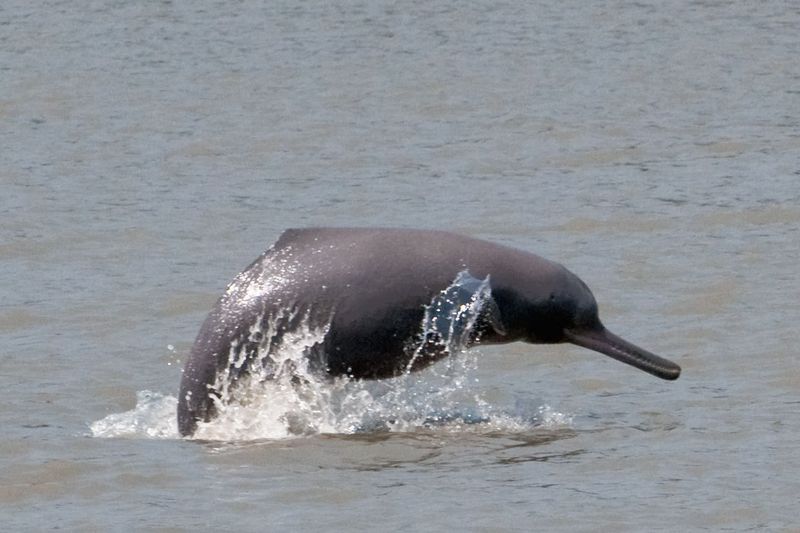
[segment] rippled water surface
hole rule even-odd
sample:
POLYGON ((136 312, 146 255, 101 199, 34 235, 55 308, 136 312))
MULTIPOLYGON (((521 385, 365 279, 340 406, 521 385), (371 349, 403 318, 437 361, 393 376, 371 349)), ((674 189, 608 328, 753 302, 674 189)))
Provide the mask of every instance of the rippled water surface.
POLYGON ((0 507, 8 530, 356 530, 507 531, 796 530, 800 472, 800 370, 797 346, 800 245, 800 10, 793 2, 471 2, 75 2, 10 0, 0 4, 0 378, 5 396, 0 418, 0 507), (177 439, 174 412, 181 367, 202 320, 225 285, 288 227, 311 225, 405 226, 448 229, 530 250, 563 263, 590 284, 609 328, 684 367, 678 382, 664 382, 598 354, 572 346, 511 345, 474 350, 417 375, 386 383, 350 384, 330 393, 332 422, 281 437, 242 430, 201 440, 177 439))

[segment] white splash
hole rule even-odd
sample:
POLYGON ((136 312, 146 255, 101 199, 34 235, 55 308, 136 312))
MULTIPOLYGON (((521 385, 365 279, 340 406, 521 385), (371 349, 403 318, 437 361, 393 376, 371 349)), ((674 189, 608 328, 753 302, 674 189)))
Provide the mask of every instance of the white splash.
MULTIPOLYGON (((480 351, 465 349, 475 341, 474 333, 477 320, 486 318, 487 305, 492 305, 488 279, 478 280, 463 272, 455 279, 452 285, 436 296, 426 310, 421 344, 434 342, 450 354, 438 363, 421 373, 409 373, 394 379, 379 381, 357 381, 346 378, 322 379, 310 366, 311 354, 327 333, 328 325, 312 327, 307 315, 299 319, 296 311, 280 313, 268 321, 259 320, 242 341, 231 348, 229 369, 219 374, 215 388, 220 394, 215 403, 218 416, 208 423, 199 423, 193 439, 217 441, 245 441, 267 439, 283 439, 322 434, 350 434, 374 432, 412 432, 419 431, 491 433, 501 432, 516 433, 539 429, 558 429, 572 425, 571 417, 540 403, 519 405, 511 409, 494 406, 484 399, 475 374, 480 351), (258 356, 247 360, 247 374, 237 372, 245 363, 244 343, 258 339, 258 356), (299 323, 297 327, 276 337, 275 324, 299 323), (268 324, 263 332, 261 323, 268 324)), ((179 438, 176 420, 177 399, 143 390, 137 394, 137 403, 133 410, 108 416, 90 425, 92 436, 101 437, 179 438)))
POLYGON ((173 439, 179 437, 176 417, 177 399, 172 396, 166 396, 146 390, 137 392, 137 402, 135 408, 126 412, 111 414, 89 425, 93 437, 136 438, 162 438, 173 439))
MULTIPOLYGON (((521 433, 534 430, 555 430, 572 427, 572 417, 537 401, 519 402, 515 406, 493 405, 484 399, 473 374, 479 354, 473 351, 460 357, 449 359, 425 372, 382 381, 355 381, 344 378, 331 381, 293 382, 289 379, 277 379, 264 382, 253 380, 239 385, 240 402, 226 402, 218 417, 208 423, 200 423, 193 439, 215 441, 279 440, 324 434, 354 434, 379 432, 502 433, 521 433), (246 390, 246 399, 240 396, 246 390)), ((108 415, 90 425, 92 437, 180 439, 176 421, 177 400, 174 396, 142 391, 137 394, 137 405, 130 411, 108 415)))

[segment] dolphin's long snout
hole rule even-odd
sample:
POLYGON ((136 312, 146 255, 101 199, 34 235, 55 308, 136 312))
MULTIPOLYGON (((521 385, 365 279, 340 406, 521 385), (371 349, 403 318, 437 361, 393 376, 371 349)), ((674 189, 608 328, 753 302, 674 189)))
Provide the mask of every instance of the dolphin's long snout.
POLYGON ((601 325, 598 329, 568 329, 564 331, 567 342, 599 352, 644 371, 666 380, 675 380, 680 376, 681 370, 680 366, 671 361, 658 356, 639 347, 612 333, 601 325))

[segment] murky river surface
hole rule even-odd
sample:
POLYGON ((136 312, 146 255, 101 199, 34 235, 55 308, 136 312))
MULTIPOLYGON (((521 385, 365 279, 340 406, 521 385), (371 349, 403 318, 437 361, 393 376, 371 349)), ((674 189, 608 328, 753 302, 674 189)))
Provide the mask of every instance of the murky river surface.
POLYGON ((800 375, 797 335, 800 318, 800 11, 794 2, 414 2, 78 2, 9 0, 0 5, 0 260, 0 502, 5 530, 352 530, 509 531, 794 530, 800 523, 800 375), (393 389, 385 398, 414 415, 401 430, 345 424, 340 416, 359 416, 358 404, 306 437, 200 441, 177 439, 173 409, 183 361, 205 315, 231 278, 290 226, 351 225, 445 228, 523 248, 562 262, 591 285, 609 328, 684 367, 681 379, 668 383, 587 350, 565 345, 484 347, 398 383, 368 385, 393 389))

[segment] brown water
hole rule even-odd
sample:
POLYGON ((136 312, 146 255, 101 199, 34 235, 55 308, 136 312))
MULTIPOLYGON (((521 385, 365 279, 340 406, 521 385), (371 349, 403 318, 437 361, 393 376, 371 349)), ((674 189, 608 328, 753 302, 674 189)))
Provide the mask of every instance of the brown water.
POLYGON ((735 3, 419 3, 89 2, 12 2, 0 4, 0 377, 6 398, 0 413, 0 507, 8 530, 188 530, 192 529, 509 531, 794 530, 798 527, 800 388, 797 342, 800 247, 800 10, 791 2, 735 3), (670 384, 578 347, 513 345, 481 350, 401 384, 369 386, 396 388, 390 397, 418 420, 396 431, 342 423, 303 438, 196 442, 176 439, 172 409, 183 360, 204 316, 225 285, 288 226, 368 225, 444 228, 524 248, 566 264, 593 288, 605 322, 619 334, 683 365, 682 378, 670 384))

